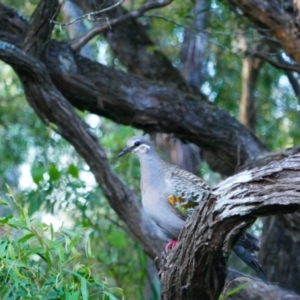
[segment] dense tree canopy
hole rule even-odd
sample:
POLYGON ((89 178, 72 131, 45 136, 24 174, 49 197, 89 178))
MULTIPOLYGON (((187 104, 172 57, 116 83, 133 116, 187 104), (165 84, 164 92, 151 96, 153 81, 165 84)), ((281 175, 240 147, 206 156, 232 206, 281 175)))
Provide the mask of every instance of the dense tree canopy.
MULTIPOLYGON (((231 246, 247 227, 256 235, 261 235, 260 261, 272 284, 268 286, 254 279, 243 289, 230 295, 230 299, 300 299, 299 277, 300 273, 300 221, 297 211, 300 207, 300 146, 299 116, 300 84, 299 80, 300 62, 299 48, 300 8, 298 1, 256 0, 234 1, 197 0, 193 1, 137 1, 67 0, 60 3, 56 0, 25 1, 22 7, 17 0, 0 1, 0 85, 1 189, 4 198, 7 183, 28 214, 36 217, 49 213, 69 227, 83 228, 89 238, 93 256, 84 257, 84 245, 79 252, 83 260, 96 266, 95 275, 108 279, 105 285, 120 287, 126 299, 217 299, 223 296, 239 282, 235 271, 226 272, 231 246), (203 204, 197 208, 181 233, 178 246, 167 255, 161 256, 166 239, 143 210, 139 200, 139 168, 137 160, 132 157, 119 161, 115 158, 130 136, 144 133, 151 135, 164 158, 204 178, 214 189, 203 204), (156 258, 160 283, 153 262, 156 258)), ((241 272, 248 274, 249 270, 232 258, 228 262, 241 272)), ((8 212, 1 208, 1 213, 4 217, 8 212)))

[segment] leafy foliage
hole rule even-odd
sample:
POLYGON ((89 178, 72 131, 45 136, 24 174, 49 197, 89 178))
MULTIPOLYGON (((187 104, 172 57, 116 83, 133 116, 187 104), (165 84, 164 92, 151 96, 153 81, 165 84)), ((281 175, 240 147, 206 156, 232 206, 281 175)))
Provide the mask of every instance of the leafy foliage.
MULTIPOLYGON (((0 219, 0 228, 2 235, 0 242, 0 293, 1 299, 13 300, 14 299, 48 299, 85 300, 90 299, 90 296, 97 296, 97 299, 110 300, 114 300, 118 298, 114 295, 122 295, 122 291, 117 288, 108 288, 106 280, 101 279, 94 275, 96 266, 82 262, 82 254, 79 249, 84 241, 86 257, 92 258, 92 252, 89 237, 84 234, 84 231, 76 229, 72 230, 61 228, 57 231, 54 230, 53 226, 30 219, 24 208, 18 204, 10 194, 14 208, 14 215, 9 215, 0 219)), ((7 202, 1 202, 1 205, 7 205, 7 202)))

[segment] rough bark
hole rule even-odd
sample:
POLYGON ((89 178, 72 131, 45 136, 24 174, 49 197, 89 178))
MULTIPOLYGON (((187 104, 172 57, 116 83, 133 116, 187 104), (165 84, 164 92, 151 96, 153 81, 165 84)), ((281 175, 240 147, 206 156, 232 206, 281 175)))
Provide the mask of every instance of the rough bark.
POLYGON ((251 171, 246 171, 229 178, 216 187, 206 201, 196 209, 192 216, 187 222, 179 237, 179 241, 176 248, 168 255, 163 263, 161 272, 162 288, 162 299, 198 299, 205 300, 218 299, 225 283, 227 260, 232 245, 241 232, 251 224, 257 217, 275 214, 282 214, 295 212, 300 209, 300 155, 295 155, 287 158, 279 162, 275 162, 261 168, 257 168, 251 171))
MULTIPOLYGON (((275 61, 272 56, 259 55, 259 57, 267 61, 277 68, 285 70, 288 77, 297 97, 299 97, 299 83, 292 72, 294 71, 299 73, 299 65, 300 61, 299 48, 300 43, 299 34, 300 23, 299 12, 299 1, 285 1, 279 2, 275 0, 264 1, 248 0, 243 1, 227 0, 233 10, 239 9, 258 29, 263 36, 271 41, 271 45, 277 45, 274 53, 278 53, 278 47, 283 49, 287 55, 295 61, 295 64, 283 60, 280 54, 275 61)), ((300 263, 299 258, 300 245, 295 241, 295 237, 283 230, 288 222, 283 222, 283 218, 274 217, 265 222, 262 239, 263 243, 260 258, 266 270, 267 274, 271 273, 271 279, 280 283, 282 287, 300 292, 298 284, 295 285, 295 281, 299 276, 300 263), (287 247, 290 251, 287 256, 287 247), (271 248, 275 251, 268 252, 271 248), (289 264, 292 260, 294 265, 289 264), (278 236, 283 233, 282 237, 278 236), (284 255, 277 255, 281 253, 284 255)), ((290 218, 293 223, 299 222, 299 215, 294 215, 290 218)), ((278 152, 278 158, 283 153, 278 152)), ((256 163, 261 159, 257 158, 256 163)), ((270 158, 276 154, 275 152, 270 158)))

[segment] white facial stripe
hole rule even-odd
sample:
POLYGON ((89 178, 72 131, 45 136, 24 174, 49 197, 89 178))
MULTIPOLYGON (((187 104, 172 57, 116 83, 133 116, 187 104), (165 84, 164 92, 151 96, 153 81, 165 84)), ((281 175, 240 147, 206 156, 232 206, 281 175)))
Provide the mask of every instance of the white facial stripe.
POLYGON ((145 144, 142 144, 136 148, 131 152, 136 153, 144 153, 148 152, 148 151, 150 148, 151 147, 145 144))

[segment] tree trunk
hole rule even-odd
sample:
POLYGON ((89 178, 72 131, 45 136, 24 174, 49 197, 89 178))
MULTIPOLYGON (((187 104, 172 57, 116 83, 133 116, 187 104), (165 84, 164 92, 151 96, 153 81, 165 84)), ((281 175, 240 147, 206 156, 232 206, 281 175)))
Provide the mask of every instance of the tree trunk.
MULTIPOLYGON (((255 88, 257 80, 258 75, 264 61, 246 53, 252 52, 251 48, 249 52, 248 48, 250 47, 247 43, 246 37, 241 32, 240 39, 240 44, 242 44, 242 49, 245 55, 242 61, 242 92, 240 100, 240 122, 246 126, 251 131, 255 132, 256 116, 255 88)), ((258 45, 257 49, 261 48, 258 45)))
POLYGON ((300 257, 299 253, 300 245, 300 214, 298 213, 294 215, 274 216, 266 218, 264 222, 264 226, 261 244, 261 250, 259 254, 259 258, 261 263, 264 267, 270 281, 280 285, 282 287, 294 291, 300 295, 299 277, 300 279, 300 257))

